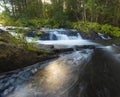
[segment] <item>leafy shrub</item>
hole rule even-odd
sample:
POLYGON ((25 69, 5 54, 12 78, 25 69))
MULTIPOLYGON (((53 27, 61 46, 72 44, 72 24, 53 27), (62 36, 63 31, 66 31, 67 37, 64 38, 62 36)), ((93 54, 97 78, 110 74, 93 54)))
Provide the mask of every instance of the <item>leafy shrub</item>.
POLYGON ((81 30, 83 32, 89 32, 89 29, 86 22, 75 22, 77 23, 73 23, 73 28, 81 30))
POLYGON ((17 28, 12 29, 16 31, 15 32, 19 34, 22 33, 24 34, 32 30, 28 29, 20 28, 17 28))
POLYGON ((110 25, 106 24, 105 25, 101 25, 101 31, 106 34, 112 33, 110 32, 114 30, 111 30, 114 28, 110 25))
POLYGON ((115 27, 111 25, 106 24, 102 25, 94 22, 79 22, 81 21, 73 23, 72 27, 76 29, 78 29, 82 31, 83 32, 87 32, 87 34, 90 30, 94 30, 96 32, 100 32, 104 34, 106 34, 117 37, 120 37, 120 28, 119 27, 115 27))
POLYGON ((94 30, 95 32, 99 32, 101 28, 101 25, 95 22, 90 23, 92 22, 88 22, 88 26, 89 30, 95 29, 94 30))
POLYGON ((11 17, 8 17, 2 20, 5 20, 4 25, 11 26, 20 26, 34 28, 32 27, 37 28, 45 27, 52 28, 67 27, 68 27, 69 24, 70 26, 70 22, 62 19, 63 20, 58 20, 53 18, 43 19, 38 18, 34 19, 30 19, 22 18, 16 20, 11 17))

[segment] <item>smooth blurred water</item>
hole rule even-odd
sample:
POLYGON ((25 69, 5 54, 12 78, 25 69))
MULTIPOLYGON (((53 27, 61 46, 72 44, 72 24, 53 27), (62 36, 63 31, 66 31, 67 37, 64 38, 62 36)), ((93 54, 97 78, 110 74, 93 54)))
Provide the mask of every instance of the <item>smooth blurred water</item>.
POLYGON ((38 71, 35 75, 32 76, 32 80, 31 80, 16 88, 14 92, 7 96, 8 97, 69 97, 69 95, 68 95, 71 89, 74 89, 75 85, 78 81, 79 80, 79 76, 80 72, 89 61, 91 59, 91 55, 93 52, 93 50, 84 50, 82 51, 78 51, 71 54, 66 55, 62 56, 58 59, 57 60, 50 63, 45 67, 39 70, 38 71))
POLYGON ((47 29, 48 32, 47 33, 49 38, 48 39, 50 40, 45 39, 47 40, 38 40, 34 42, 39 45, 39 44, 46 45, 52 45, 55 49, 68 48, 74 48, 76 46, 83 46, 88 45, 86 46, 91 45, 98 45, 98 44, 89 40, 87 40, 83 39, 79 32, 77 30, 73 30, 59 29, 51 29, 53 30, 47 29))
MULTIPOLYGON (((70 48, 76 46, 90 45, 94 45, 97 47, 96 48, 92 50, 88 49, 85 49, 78 51, 73 52, 73 53, 62 56, 58 59, 52 62, 47 64, 44 68, 39 69, 35 68, 35 69, 31 71, 34 73, 19 72, 21 73, 26 76, 29 75, 26 79, 30 79, 25 82, 20 79, 24 79, 26 80, 25 77, 20 77, 18 72, 17 79, 17 81, 22 84, 16 87, 15 88, 10 94, 7 94, 7 97, 120 97, 120 60, 119 62, 120 56, 120 48, 115 45, 106 46, 102 46, 94 42, 87 40, 82 39, 80 35, 81 34, 76 34, 76 36, 70 36, 66 34, 62 33, 67 30, 63 29, 60 29, 60 33, 54 31, 58 29, 50 30, 52 29, 47 29, 49 31, 53 31, 57 35, 58 40, 52 40, 53 38, 53 33, 51 32, 50 36, 50 40, 33 40, 36 44, 49 45, 53 45, 55 49, 56 48, 70 48), (31 79, 27 78, 31 76, 31 79)), ((4 84, 4 80, 6 80, 6 77, 5 79, 0 81, 2 83, 3 81, 3 86, 9 83, 8 82, 4 84)), ((10 76, 9 79, 11 78, 10 76)))
POLYGON ((86 46, 93 45, 100 45, 91 41, 81 39, 77 40, 79 39, 76 40, 64 40, 50 41, 43 41, 39 40, 35 42, 36 44, 49 45, 53 45, 55 49, 68 48, 72 48, 76 46, 83 46, 88 45, 86 46))

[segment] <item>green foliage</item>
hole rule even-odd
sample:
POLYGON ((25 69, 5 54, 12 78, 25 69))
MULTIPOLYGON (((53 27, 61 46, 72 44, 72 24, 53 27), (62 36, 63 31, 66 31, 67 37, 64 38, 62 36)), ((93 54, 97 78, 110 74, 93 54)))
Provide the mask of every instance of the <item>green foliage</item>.
POLYGON ((101 32, 102 32, 106 34, 108 34, 113 36, 120 37, 120 28, 116 27, 106 24, 104 26, 103 24, 101 28, 101 32))
POLYGON ((64 27, 68 26, 67 21, 84 21, 82 20, 93 22, 97 22, 101 24, 105 24, 105 23, 119 26, 120 16, 119 10, 120 8, 120 1, 118 0, 113 0, 110 2, 107 0, 99 1, 101 0, 49 0, 52 2, 50 3, 45 3, 46 0, 6 0, 0 0, 4 2, 3 6, 5 9, 5 11, 3 13, 5 21, 0 21, 0 22, 4 22, 5 25, 13 25, 22 26, 43 27, 41 26, 50 27, 64 27), (11 7, 5 5, 9 4, 11 7))
POLYGON ((87 33, 91 30, 96 31, 94 32, 99 32, 113 36, 118 37, 120 37, 120 28, 119 27, 115 27, 111 25, 106 24, 102 25, 99 24, 94 22, 74 22, 72 26, 74 28, 81 30, 82 32, 86 32, 87 33))
POLYGON ((16 28, 12 29, 16 31, 15 32, 19 34, 20 33, 25 33, 31 31, 28 29, 16 28))
POLYGON ((22 18, 20 19, 15 21, 15 22, 17 26, 21 26, 28 27, 29 26, 30 27, 37 26, 37 23, 38 21, 34 19, 33 20, 24 18, 22 18))
POLYGON ((77 22, 73 23, 73 28, 81 30, 83 32, 89 32, 89 29, 86 22, 77 22))
POLYGON ((4 24, 4 21, 5 19, 2 13, 0 13, 0 24, 4 24))
POLYGON ((40 22, 39 22, 42 27, 46 27, 51 28, 56 24, 55 20, 51 19, 41 19, 40 22))
MULTIPOLYGON (((0 41, 10 44, 17 46, 22 47, 30 51, 39 51, 40 47, 39 50, 35 45, 34 43, 28 43, 26 42, 26 38, 23 34, 22 36, 18 34, 17 39, 8 33, 7 32, 3 32, 5 33, 0 34, 0 41)), ((36 38, 37 40, 37 37, 36 38)))
POLYGON ((0 41, 5 42, 7 42, 1 35, 0 37, 0 41))
POLYGON ((113 27, 111 33, 110 34, 117 37, 120 37, 120 28, 116 27, 113 27))
POLYGON ((44 32, 38 31, 37 34, 40 35, 44 32))
POLYGON ((95 32, 99 32, 101 28, 101 25, 95 22, 88 22, 89 31, 90 30, 94 29, 95 32))
MULTIPOLYGON (((46 3, 41 0, 1 0, 5 3, 4 5, 10 4, 11 6, 11 8, 4 6, 5 9, 0 17, 1 20, 0 23, 5 24, 3 25, 17 26, 29 27, 33 29, 36 28, 46 27, 50 28, 69 27, 79 29, 84 32, 88 32, 93 29, 93 30, 97 32, 101 32, 107 34, 119 37, 120 36, 120 32, 119 28, 108 25, 109 24, 116 25, 114 26, 119 26, 120 16, 119 10, 120 8, 120 4, 119 0, 113 0, 110 2, 107 0, 99 1, 101 0, 51 0, 51 2, 50 4, 46 3), (89 22, 84 22, 86 21, 91 21, 89 22)), ((15 32, 25 32, 27 31, 18 30, 15 32)))
POLYGON ((34 42, 30 43, 26 43, 26 45, 24 45, 24 49, 25 48, 30 51, 36 51, 40 50, 36 47, 34 42))
MULTIPOLYGON (((15 26, 29 27, 35 29, 33 28, 38 28, 45 27, 52 28, 67 27, 71 26, 71 22, 70 22, 66 20, 62 20, 64 19, 60 20, 61 19, 58 20, 57 18, 45 19, 31 19, 27 20, 29 19, 24 19, 14 20, 11 18, 12 19, 9 18, 7 19, 5 19, 5 21, 4 25, 15 26)), ((19 31, 24 32, 26 31, 21 31, 24 29, 16 29, 15 28, 16 32, 21 32, 19 31)))
POLYGON ((83 32, 87 32, 87 33, 91 30, 93 30, 97 32, 100 31, 100 26, 101 28, 100 24, 93 22, 85 22, 81 21, 83 22, 74 22, 73 24, 73 28, 79 29, 83 32))
POLYGON ((102 24, 101 31, 106 34, 107 34, 111 32, 112 30, 112 26, 107 24, 103 25, 102 24))
POLYGON ((35 41, 39 40, 40 38, 41 37, 37 36, 35 37, 35 41))
POLYGON ((7 26, 5 25, 10 26, 11 25, 16 26, 16 24, 14 22, 13 18, 9 17, 6 17, 4 20, 4 24, 3 25, 7 26))

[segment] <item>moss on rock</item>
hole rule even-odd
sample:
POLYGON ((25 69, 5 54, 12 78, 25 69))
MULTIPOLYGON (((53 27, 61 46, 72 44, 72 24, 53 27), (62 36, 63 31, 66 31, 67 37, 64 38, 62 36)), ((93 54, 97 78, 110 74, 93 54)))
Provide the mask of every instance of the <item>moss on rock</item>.
POLYGON ((51 52, 47 51, 43 49, 39 49, 34 47, 34 46, 30 44, 26 44, 25 42, 22 42, 22 46, 20 40, 18 40, 11 35, 9 33, 2 30, 0 30, 0 73, 4 72, 8 72, 8 71, 17 69, 22 68, 26 66, 28 66, 34 64, 34 63, 46 60, 50 58, 53 58, 54 56, 54 54, 51 54, 51 56, 49 56, 51 52), (25 45, 27 46, 24 46, 25 45))

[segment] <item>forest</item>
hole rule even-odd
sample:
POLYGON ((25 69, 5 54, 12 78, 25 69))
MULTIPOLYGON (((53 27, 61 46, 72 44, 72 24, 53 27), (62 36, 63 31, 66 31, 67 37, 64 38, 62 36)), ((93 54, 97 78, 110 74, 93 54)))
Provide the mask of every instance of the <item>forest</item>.
POLYGON ((120 97, 120 0, 0 0, 0 97, 120 97))
POLYGON ((108 34, 119 37, 120 36, 120 32, 118 27, 120 27, 120 0, 75 0, 51 0, 48 2, 45 0, 1 0, 1 6, 4 7, 5 10, 1 13, 0 18, 0 23, 4 25, 9 25, 26 26, 39 28, 43 27, 56 28, 75 28, 80 29, 84 32, 86 32, 90 30, 90 29, 94 29, 97 32, 107 33, 108 34))

